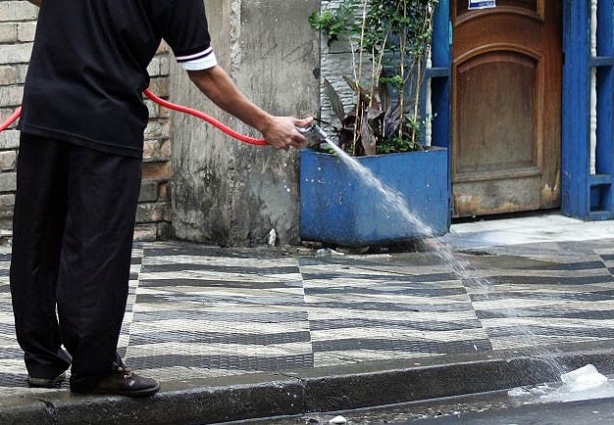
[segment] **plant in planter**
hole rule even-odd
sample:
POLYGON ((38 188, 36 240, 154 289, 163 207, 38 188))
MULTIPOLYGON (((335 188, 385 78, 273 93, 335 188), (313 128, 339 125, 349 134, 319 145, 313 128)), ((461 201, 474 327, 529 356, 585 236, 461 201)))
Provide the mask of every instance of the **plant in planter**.
POLYGON ((337 10, 311 14, 310 23, 332 40, 346 37, 351 47, 352 59, 351 77, 344 74, 343 79, 352 92, 354 101, 350 108, 345 107, 338 92, 327 78, 323 81, 324 89, 339 124, 334 126, 334 131, 342 148, 368 168, 385 184, 403 195, 409 208, 429 230, 419 228, 400 217, 396 217, 364 187, 345 168, 335 156, 319 152, 305 151, 301 152, 301 236, 305 239, 346 246, 364 246, 405 240, 429 234, 443 234, 449 229, 450 219, 449 205, 450 193, 447 150, 422 146, 423 127, 431 117, 421 116, 419 104, 432 32, 433 12, 438 0, 343 0, 337 10))
POLYGON ((320 14, 315 11, 310 17, 310 24, 323 32, 331 42, 342 36, 346 36, 351 49, 353 69, 351 77, 344 75, 343 79, 354 93, 355 101, 351 111, 347 113, 338 93, 328 79, 324 78, 324 87, 334 112, 341 125, 335 129, 341 144, 349 154, 356 156, 422 150, 420 135, 428 117, 420 117, 419 101, 426 68, 426 60, 430 47, 434 10, 438 0, 343 0, 336 12, 326 10, 320 14))

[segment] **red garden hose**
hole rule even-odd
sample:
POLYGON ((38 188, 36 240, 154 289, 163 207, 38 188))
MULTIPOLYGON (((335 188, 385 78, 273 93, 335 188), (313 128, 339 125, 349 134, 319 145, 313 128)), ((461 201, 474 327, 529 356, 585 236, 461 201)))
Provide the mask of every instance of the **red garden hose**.
POLYGON ((195 116, 213 125, 231 137, 245 143, 256 145, 268 145, 265 139, 259 139, 243 135, 231 129, 222 123, 208 115, 200 111, 184 106, 172 103, 162 99, 157 96, 148 89, 145 89, 143 93, 149 98, 160 105, 169 109, 195 116))
MULTIPOLYGON (((200 111, 187 107, 169 102, 158 97, 147 88, 143 93, 153 101, 169 109, 195 116, 213 125, 231 137, 245 143, 256 145, 268 145, 265 139, 259 139, 243 135, 231 129, 219 121, 200 111)), ((15 110, 15 111, 9 118, 0 125, 0 132, 2 132, 17 120, 21 113, 21 106, 15 110)))
POLYGON ((10 117, 0 125, 0 132, 4 131, 7 128, 18 119, 21 113, 21 107, 18 107, 10 117))

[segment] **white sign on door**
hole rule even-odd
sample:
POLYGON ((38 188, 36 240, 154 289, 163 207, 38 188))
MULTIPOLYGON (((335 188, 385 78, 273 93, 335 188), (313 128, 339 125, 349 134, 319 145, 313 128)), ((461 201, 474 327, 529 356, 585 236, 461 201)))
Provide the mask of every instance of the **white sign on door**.
POLYGON ((481 9, 492 8, 496 7, 496 0, 469 0, 468 10, 476 10, 481 9))

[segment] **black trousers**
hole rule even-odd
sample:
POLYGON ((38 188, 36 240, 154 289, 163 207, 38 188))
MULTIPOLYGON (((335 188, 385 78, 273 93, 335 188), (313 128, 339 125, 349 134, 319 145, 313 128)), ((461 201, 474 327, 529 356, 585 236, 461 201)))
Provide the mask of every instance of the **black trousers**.
POLYGON ((14 220, 10 283, 17 339, 25 354, 26 367, 31 376, 43 378, 55 377, 71 365, 71 385, 91 386, 101 377, 107 374, 122 361, 117 354, 117 344, 127 301, 132 242, 141 178, 141 159, 109 154, 67 143, 22 133, 17 168, 17 190, 14 220), (62 343, 70 355, 63 350, 62 343))

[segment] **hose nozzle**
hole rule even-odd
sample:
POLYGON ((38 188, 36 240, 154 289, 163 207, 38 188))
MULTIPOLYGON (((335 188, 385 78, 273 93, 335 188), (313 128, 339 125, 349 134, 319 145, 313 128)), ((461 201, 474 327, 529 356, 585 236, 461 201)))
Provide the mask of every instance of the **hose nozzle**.
POLYGON ((321 144, 326 143, 334 143, 322 129, 318 125, 314 124, 310 124, 309 126, 305 127, 297 127, 297 131, 303 135, 307 139, 304 147, 313 149, 318 148, 321 144))

